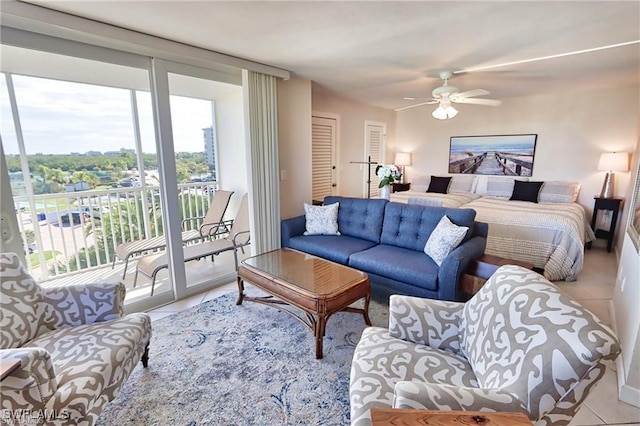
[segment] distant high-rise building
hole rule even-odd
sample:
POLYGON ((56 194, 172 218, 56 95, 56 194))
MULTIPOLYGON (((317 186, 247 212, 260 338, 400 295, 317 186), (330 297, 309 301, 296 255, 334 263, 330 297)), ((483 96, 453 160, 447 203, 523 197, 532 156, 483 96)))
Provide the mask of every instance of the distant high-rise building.
POLYGON ((203 129, 205 148, 206 163, 209 167, 212 177, 217 180, 216 166, 217 154, 217 148, 215 126, 211 126, 203 129))

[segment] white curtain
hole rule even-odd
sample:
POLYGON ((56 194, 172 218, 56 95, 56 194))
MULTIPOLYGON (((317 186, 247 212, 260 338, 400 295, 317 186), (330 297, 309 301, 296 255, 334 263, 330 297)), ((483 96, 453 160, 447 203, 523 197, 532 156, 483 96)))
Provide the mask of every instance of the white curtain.
POLYGON ((249 181, 250 193, 250 208, 253 214, 251 223, 252 237, 252 249, 254 254, 260 254, 280 247, 280 205, 278 148, 277 105, 277 82, 276 77, 246 70, 243 73, 243 84, 245 91, 245 115, 247 126, 248 156, 250 175, 249 181))

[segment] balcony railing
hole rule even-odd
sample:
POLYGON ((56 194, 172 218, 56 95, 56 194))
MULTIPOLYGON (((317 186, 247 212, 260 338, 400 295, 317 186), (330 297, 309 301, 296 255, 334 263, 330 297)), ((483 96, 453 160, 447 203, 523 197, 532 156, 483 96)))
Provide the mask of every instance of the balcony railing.
MULTIPOLYGON (((115 255, 115 247, 125 242, 158 236, 163 234, 159 186, 140 187, 82 191, 67 193, 14 197, 21 234, 24 242, 28 268, 36 280, 42 281, 111 266, 115 255)), ((178 184, 181 219, 205 216, 217 185, 213 182, 178 184)))

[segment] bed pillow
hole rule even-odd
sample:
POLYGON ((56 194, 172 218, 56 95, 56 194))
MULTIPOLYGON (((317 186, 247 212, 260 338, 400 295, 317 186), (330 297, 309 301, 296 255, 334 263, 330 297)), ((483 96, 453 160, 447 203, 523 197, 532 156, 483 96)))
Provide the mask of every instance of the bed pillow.
POLYGON ((469 175, 457 175, 452 177, 448 190, 449 193, 466 193, 473 192, 473 188, 475 180, 475 176, 469 175))
MULTIPOLYGON (((514 185, 515 179, 510 177, 503 177, 489 176, 486 180, 486 188, 483 194, 478 191, 479 195, 484 195, 490 197, 509 199, 513 192, 514 185)), ((518 179, 521 181, 528 181, 528 179, 518 179)))
POLYGON ((540 190, 544 182, 540 181, 525 181, 515 180, 512 194, 510 200, 526 201, 531 202, 538 203, 538 198, 540 190))
POLYGON ((420 175, 411 179, 411 191, 422 192, 426 192, 428 188, 430 180, 429 176, 420 175))
POLYGON ((448 188, 452 178, 450 177, 431 176, 431 178, 427 192, 438 193, 446 194, 448 192, 448 188))
POLYGON ((306 230, 303 235, 340 235, 338 228, 338 223, 337 219, 338 215, 339 203, 335 203, 323 206, 318 206, 310 205, 306 203, 304 204, 306 224, 306 230))
POLYGON ((469 228, 464 226, 459 226, 452 223, 445 214, 441 219, 438 224, 429 237, 425 246, 424 251, 439 267, 452 250, 456 248, 463 240, 469 228))
POLYGON ((581 187, 580 183, 575 182, 557 181, 549 181, 544 183, 539 194, 539 202, 552 203, 571 203, 576 201, 581 187))

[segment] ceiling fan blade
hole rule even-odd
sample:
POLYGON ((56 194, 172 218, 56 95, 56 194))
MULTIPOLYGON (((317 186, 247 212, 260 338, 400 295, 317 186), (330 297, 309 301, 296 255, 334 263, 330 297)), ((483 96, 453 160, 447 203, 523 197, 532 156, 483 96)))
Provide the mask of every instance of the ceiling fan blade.
POLYGON ((420 106, 438 103, 438 101, 436 100, 431 100, 427 102, 424 102, 408 106, 395 109, 395 111, 400 111, 409 109, 420 106))
POLYGON ((498 100, 491 99, 471 98, 454 98, 456 99, 451 99, 452 102, 459 103, 472 104, 492 106, 497 106, 501 105, 502 101, 498 100))
POLYGON ((490 93, 486 90, 482 89, 473 89, 475 90, 471 90, 464 92, 458 93, 453 96, 458 97, 464 97, 468 98, 469 97, 484 96, 489 94, 490 93))

